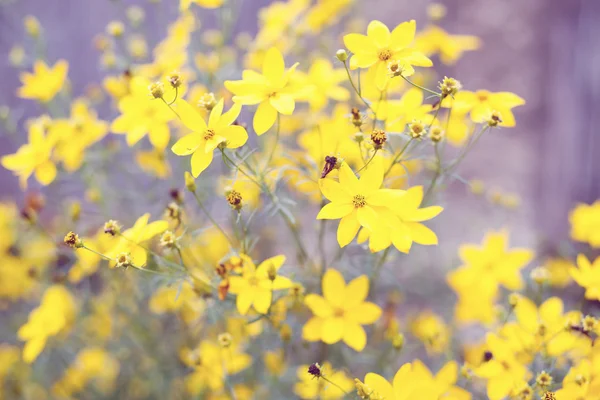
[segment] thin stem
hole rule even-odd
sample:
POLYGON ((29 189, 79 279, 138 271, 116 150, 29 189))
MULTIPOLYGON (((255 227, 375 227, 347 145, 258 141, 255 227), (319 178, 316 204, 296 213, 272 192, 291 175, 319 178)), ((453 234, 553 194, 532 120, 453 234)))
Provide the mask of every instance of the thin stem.
POLYGON ((268 159, 264 169, 263 173, 263 175, 271 163, 275 153, 278 146, 280 136, 281 124, 281 118, 279 113, 277 113, 277 128, 275 138, 275 143, 274 143, 268 159))
POLYGON ((109 261, 113 261, 114 260, 109 257, 84 245, 82 248, 87 250, 99 256, 104 259, 109 261))
POLYGON ((350 71, 347 64, 347 60, 343 62, 347 75, 352 87, 358 96, 369 109, 374 113, 375 113, 368 101, 362 97, 361 92, 356 86, 351 76, 350 71))
POLYGON ((439 97, 443 96, 442 95, 442 94, 429 89, 419 85, 411 81, 404 76, 402 75, 400 75, 404 80, 413 86, 418 88, 429 93, 439 97))
POLYGON ((376 286, 376 284, 381 272, 381 270, 386 261, 392 247, 391 246, 387 248, 386 248, 384 252, 378 261, 374 266, 373 271, 373 275, 371 279, 371 285, 370 292, 373 292, 376 286))
POLYGON ((204 213, 214 226, 217 228, 230 244, 232 248, 235 248, 234 242, 231 239, 223 229, 214 219, 210 214, 210 213, 206 208, 199 197, 196 192, 192 192, 199 206, 204 213))
POLYGON ((336 383, 331 380, 323 375, 321 375, 320 378, 324 380, 334 386, 340 390, 346 395, 350 394, 349 393, 336 383))
POLYGON ((367 167, 372 161, 375 157, 379 149, 375 149, 374 153, 373 154, 365 164, 365 165, 358 170, 357 173, 361 171, 367 167))
POLYGON ((394 165, 399 162, 401 157, 407 149, 410 144, 411 144, 413 140, 412 136, 406 143, 400 151, 394 158, 392 162, 384 174, 385 178, 390 172, 394 165))
POLYGON ((160 98, 167 107, 181 120, 181 118, 179 114, 172 108, 172 103, 167 103, 167 101, 163 98, 162 97, 160 98))

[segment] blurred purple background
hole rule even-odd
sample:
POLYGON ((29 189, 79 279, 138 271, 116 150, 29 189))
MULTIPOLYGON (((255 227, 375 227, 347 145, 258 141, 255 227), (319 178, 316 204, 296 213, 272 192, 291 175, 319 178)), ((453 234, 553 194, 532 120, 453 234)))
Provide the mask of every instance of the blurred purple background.
MULTIPOLYGON (((460 171, 463 177, 483 179, 486 183, 520 195, 523 200, 521 209, 510 217, 518 221, 519 235, 532 239, 532 232, 540 232, 553 243, 568 235, 567 212, 578 201, 592 202, 600 196, 600 142, 595 131, 600 117, 600 0, 448 0, 440 2, 448 7, 448 14, 440 25, 451 33, 472 34, 482 38, 484 45, 478 52, 467 53, 453 68, 439 67, 438 74, 459 78, 467 90, 485 88, 494 91, 513 91, 527 100, 527 105, 516 110, 517 128, 495 131, 483 139, 460 171)), ((133 4, 142 5, 147 12, 146 24, 151 26, 150 44, 164 36, 167 21, 175 16, 178 1, 164 0, 157 6, 146 1, 72 0, 0 0, 0 30, 1 82, 0 105, 7 105, 25 115, 35 115, 40 112, 30 101, 18 99, 13 93, 20 84, 17 72, 7 61, 10 48, 24 39, 22 22, 25 15, 32 14, 38 17, 44 29, 50 62, 64 57, 70 64, 69 78, 77 96, 89 82, 99 83, 103 74, 97 61, 98 55, 92 44, 95 35, 104 31, 106 24, 113 19, 123 19, 123 8, 133 4)), ((366 19, 379 19, 391 26, 414 17, 422 28, 425 24, 427 1, 395 0, 371 0, 359 2, 356 15, 366 19)), ((465 224, 488 227, 493 224, 465 218, 470 211, 474 218, 492 218, 480 209, 473 211, 464 186, 454 185, 450 202, 456 210, 443 216, 450 232, 459 235, 465 224)), ((256 32, 256 11, 270 0, 246 0, 237 31, 256 32)), ((0 196, 20 199, 22 195, 16 179, 3 168, 0 172, 0 196)), ((17 147, 2 135, 0 142, 0 155, 12 152, 17 147)), ((494 224, 499 228, 504 221, 502 217, 494 224)), ((469 235, 479 241, 481 230, 475 235, 469 235)))

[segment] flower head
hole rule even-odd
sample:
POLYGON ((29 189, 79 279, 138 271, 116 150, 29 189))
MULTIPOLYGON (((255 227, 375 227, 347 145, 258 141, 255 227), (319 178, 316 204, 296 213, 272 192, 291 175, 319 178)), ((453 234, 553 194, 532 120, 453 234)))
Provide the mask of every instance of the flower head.
POLYGON ((187 128, 193 131, 176 142, 171 149, 176 155, 183 156, 191 155, 191 170, 193 177, 197 177, 211 164, 213 157, 213 152, 217 147, 230 148, 237 148, 245 144, 248 138, 247 132, 242 126, 234 124, 241 110, 241 105, 235 103, 228 112, 223 113, 224 104, 223 99, 212 109, 207 123, 191 105, 184 100, 180 99, 175 103, 175 108, 187 128))

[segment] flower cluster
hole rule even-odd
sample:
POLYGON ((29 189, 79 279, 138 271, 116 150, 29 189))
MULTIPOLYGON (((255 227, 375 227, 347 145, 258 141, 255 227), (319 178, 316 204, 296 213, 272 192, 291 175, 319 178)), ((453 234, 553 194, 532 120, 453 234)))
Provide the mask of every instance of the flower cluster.
POLYGON ((3 153, 0 164, 18 178, 24 200, 0 203, 0 331, 9 337, 0 346, 0 398, 198 398, 214 400, 276 399, 461 400, 597 399, 600 388, 600 327, 594 302, 600 301, 600 260, 594 252, 600 245, 600 203, 576 205, 569 217, 573 242, 552 250, 509 246, 509 241, 527 244, 517 228, 486 232, 461 216, 445 194, 466 188, 466 196, 487 198, 494 212, 507 213, 519 208, 519 198, 462 177, 464 160, 489 136, 503 137, 506 128, 515 128, 524 99, 514 93, 473 87, 457 62, 484 46, 477 37, 447 32, 439 24, 446 11, 440 3, 428 7, 430 23, 418 31, 415 19, 388 25, 359 19, 361 5, 352 0, 282 0, 259 9, 257 34, 237 33, 238 19, 250 7, 234 0, 183 0, 126 7, 121 19, 110 21, 94 41, 103 75, 101 83, 80 87, 68 80, 75 63, 47 60, 43 27, 33 15, 23 21, 27 39, 10 51, 9 62, 20 71, 22 82, 15 95, 21 103, 37 102, 45 111, 22 120, 16 109, 0 107, 0 122, 16 145, 3 153), (456 66, 457 78, 435 73, 440 64, 456 66), (166 29, 156 30, 153 25, 173 15, 166 29), (473 231, 482 244, 466 244, 473 231), (451 249, 453 238, 463 244, 451 249))

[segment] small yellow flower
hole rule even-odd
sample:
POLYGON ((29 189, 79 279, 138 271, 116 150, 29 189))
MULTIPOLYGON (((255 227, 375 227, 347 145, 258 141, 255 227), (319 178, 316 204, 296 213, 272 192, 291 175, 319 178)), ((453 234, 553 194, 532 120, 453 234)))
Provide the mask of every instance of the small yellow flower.
POLYGON ((277 48, 273 47, 266 52, 261 74, 251 70, 244 70, 242 80, 234 81, 225 81, 225 87, 234 94, 233 101, 241 105, 258 105, 253 120, 253 127, 258 136, 265 133, 275 124, 278 114, 291 115, 295 108, 295 98, 302 94, 301 87, 290 83, 290 78, 297 66, 298 62, 286 70, 283 56, 277 48))
POLYGON ((342 341, 355 350, 362 351, 366 345, 367 337, 362 325, 369 325, 375 323, 381 315, 382 311, 376 304, 364 301, 367 297, 369 288, 369 281, 365 274, 353 280, 346 285, 345 281, 341 273, 334 269, 328 269, 323 278, 322 285, 323 295, 309 294, 305 296, 305 303, 310 309, 314 315, 303 327, 303 338, 308 341, 322 341, 331 344, 342 341))
POLYGON ((191 172, 194 177, 198 177, 210 164, 213 158, 213 151, 218 147, 237 149, 246 143, 248 135, 244 127, 234 124, 241 110, 241 105, 235 103, 228 112, 223 113, 224 100, 220 101, 212 110, 207 124, 197 111, 185 100, 179 99, 175 104, 178 113, 186 127, 194 132, 181 138, 170 148, 176 155, 183 156, 191 155, 191 172))
POLYGON ((291 288, 292 282, 287 278, 278 274, 274 280, 269 279, 268 270, 273 267, 277 272, 285 262, 286 256, 280 255, 264 260, 257 268, 251 258, 244 254, 240 254, 243 264, 243 271, 241 276, 229 276, 229 283, 230 285, 229 292, 237 295, 236 302, 238 311, 243 315, 247 314, 252 306, 259 313, 266 314, 271 306, 273 291, 291 288))
POLYGON ((22 98, 31 99, 36 99, 42 102, 48 102, 54 98, 62 89, 67 78, 68 64, 66 60, 60 60, 51 68, 42 61, 39 60, 34 63, 33 73, 22 73, 20 78, 24 85, 17 90, 17 95, 22 98))
POLYGON ((375 84, 381 90, 385 88, 388 79, 387 68, 389 61, 394 60, 401 64, 403 76, 411 76, 414 72, 413 66, 432 67, 431 60, 412 47, 415 36, 416 24, 414 20, 402 23, 391 32, 386 25, 379 21, 375 20, 369 23, 366 35, 352 33, 344 36, 344 42, 346 46, 353 54, 350 60, 350 69, 365 68, 375 69, 375 84))

